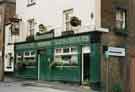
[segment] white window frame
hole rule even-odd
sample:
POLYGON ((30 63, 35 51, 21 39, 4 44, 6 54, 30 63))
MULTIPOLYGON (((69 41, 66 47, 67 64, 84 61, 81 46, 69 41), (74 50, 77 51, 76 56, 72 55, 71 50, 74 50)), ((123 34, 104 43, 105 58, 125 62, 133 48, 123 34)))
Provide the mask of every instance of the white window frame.
POLYGON ((69 9, 63 11, 64 21, 64 29, 65 31, 69 31, 72 30, 72 26, 70 24, 70 19, 73 15, 73 8, 69 9))
POLYGON ((28 29, 29 35, 34 35, 35 27, 35 20, 33 19, 29 19, 28 22, 28 29))
MULTIPOLYGON (((78 58, 78 51, 77 51, 77 47, 64 47, 64 48, 57 48, 55 49, 54 62, 63 62, 63 64, 70 64, 70 61, 62 61, 62 56, 72 56, 73 57, 73 56, 76 56, 78 58), (63 51, 65 48, 69 48, 69 52, 64 53, 63 51), (60 61, 55 61, 56 60, 56 56, 58 58, 59 57, 59 59, 61 59, 60 61), (56 51, 57 49, 61 49, 61 52, 59 52, 57 53, 57 51, 56 51), (76 48, 76 51, 72 51, 71 48, 76 48)), ((74 62, 76 64, 78 64, 78 60, 76 61, 76 63, 74 62)), ((73 62, 72 63, 73 63, 73 62)))
POLYGON ((36 55, 36 52, 33 56, 32 53, 34 51, 25 51, 24 54, 24 58, 33 57, 37 56, 36 55), (28 55, 26 55, 26 52, 30 54, 28 55))
POLYGON ((117 9, 116 11, 115 18, 116 24, 116 28, 121 29, 125 29, 126 27, 126 10, 122 9, 117 9), (118 27, 118 25, 119 25, 119 26, 118 27))
POLYGON ((69 55, 78 54, 78 52, 76 51, 73 52, 71 49, 73 48, 78 49, 75 47, 67 47, 63 48, 56 48, 55 51, 55 56, 64 55, 69 55), (69 48, 69 52, 66 52, 65 54, 64 50, 65 48, 69 48), (61 52, 59 53, 58 54, 56 50, 58 49, 61 49, 61 52))
POLYGON ((19 54, 17 52, 16 57, 17 55, 17 59, 20 58, 22 58, 23 53, 21 56, 20 54, 19 56, 20 52, 19 54))

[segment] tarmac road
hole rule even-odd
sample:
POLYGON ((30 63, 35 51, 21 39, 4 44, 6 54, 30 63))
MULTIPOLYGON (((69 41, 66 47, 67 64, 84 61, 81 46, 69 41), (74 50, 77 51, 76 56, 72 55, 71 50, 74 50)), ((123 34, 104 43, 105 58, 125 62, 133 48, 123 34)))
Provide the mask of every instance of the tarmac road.
POLYGON ((12 83, 0 83, 0 92, 71 92, 71 91, 56 89, 44 87, 37 87, 33 86, 35 87, 29 86, 23 86, 19 83, 14 83, 16 82, 12 83))

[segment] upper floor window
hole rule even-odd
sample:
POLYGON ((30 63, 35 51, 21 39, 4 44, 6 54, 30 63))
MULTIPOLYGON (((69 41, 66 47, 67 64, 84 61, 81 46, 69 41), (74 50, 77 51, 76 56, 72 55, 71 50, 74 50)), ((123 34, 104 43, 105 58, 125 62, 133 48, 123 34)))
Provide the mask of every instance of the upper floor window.
POLYGON ((29 35, 34 35, 34 26, 35 24, 34 19, 30 19, 29 21, 28 19, 28 29, 29 35))
POLYGON ((126 10, 124 9, 117 9, 116 12, 116 18, 115 16, 116 22, 116 28, 119 29, 125 29, 126 27, 126 21, 127 23, 126 18, 126 10))
POLYGON ((27 7, 31 6, 36 4, 36 1, 34 0, 27 0, 27 7))
POLYGON ((69 10, 65 10, 63 11, 64 19, 64 30, 68 31, 71 30, 70 18, 73 16, 73 9, 67 9, 69 10))

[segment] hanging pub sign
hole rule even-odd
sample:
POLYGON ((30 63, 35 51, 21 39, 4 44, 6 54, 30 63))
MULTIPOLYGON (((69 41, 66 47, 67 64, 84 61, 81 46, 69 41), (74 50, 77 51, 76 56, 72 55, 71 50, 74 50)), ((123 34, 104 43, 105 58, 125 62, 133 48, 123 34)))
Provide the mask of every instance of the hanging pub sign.
POLYGON ((51 30, 47 32, 41 33, 37 33, 36 38, 35 36, 35 40, 36 40, 49 39, 54 37, 54 29, 51 30))

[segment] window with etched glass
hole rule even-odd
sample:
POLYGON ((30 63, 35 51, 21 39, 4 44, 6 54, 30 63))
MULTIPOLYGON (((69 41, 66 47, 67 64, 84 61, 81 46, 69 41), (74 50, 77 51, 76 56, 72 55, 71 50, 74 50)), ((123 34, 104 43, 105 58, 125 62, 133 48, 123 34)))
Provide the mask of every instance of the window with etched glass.
POLYGON ((34 51, 25 51, 24 54, 23 62, 25 65, 26 66, 29 68, 29 67, 33 66, 33 68, 36 64, 36 52, 34 51))
POLYGON ((74 65, 74 64, 78 64, 78 55, 77 48, 75 47, 66 47, 64 48, 57 48, 55 49, 54 62, 65 64, 74 65))

